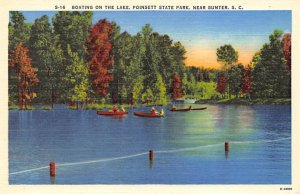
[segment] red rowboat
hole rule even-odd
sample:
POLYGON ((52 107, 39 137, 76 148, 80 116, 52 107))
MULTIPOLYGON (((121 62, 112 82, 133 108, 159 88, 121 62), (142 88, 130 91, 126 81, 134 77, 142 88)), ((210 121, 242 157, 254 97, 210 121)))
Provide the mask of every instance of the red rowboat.
POLYGON ((207 107, 204 107, 200 108, 191 108, 191 110, 203 110, 207 109, 207 107))
POLYGON ((124 112, 122 111, 118 112, 108 111, 97 111, 97 114, 100 115, 111 116, 115 116, 116 114, 116 116, 128 114, 128 112, 124 112))
POLYGON ((174 107, 169 110, 171 111, 190 111, 191 110, 191 106, 187 108, 174 108, 174 107))
POLYGON ((162 117, 165 115, 161 114, 157 114, 142 112, 134 112, 134 115, 142 117, 162 117))

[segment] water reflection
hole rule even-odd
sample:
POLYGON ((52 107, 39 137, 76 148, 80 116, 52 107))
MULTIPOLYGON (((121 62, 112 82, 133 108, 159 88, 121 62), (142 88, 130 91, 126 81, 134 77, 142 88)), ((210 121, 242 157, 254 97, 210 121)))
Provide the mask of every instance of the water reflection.
POLYGON ((182 112, 172 112, 165 109, 166 117, 153 119, 137 117, 132 114, 133 111, 147 111, 149 108, 139 108, 135 110, 130 110, 128 115, 122 119, 97 115, 95 111, 75 111, 65 110, 41 111, 9 111, 9 168, 10 172, 29 169, 47 165, 51 161, 62 163, 96 160, 106 158, 123 156, 146 152, 153 148, 157 154, 156 164, 147 158, 139 157, 96 164, 77 165, 75 171, 65 168, 63 173, 59 173, 59 183, 57 183, 55 177, 50 178, 47 172, 39 171, 26 178, 22 176, 9 176, 10 184, 34 184, 39 183, 48 184, 69 184, 76 183, 80 184, 97 183, 149 184, 222 183, 289 183, 291 171, 290 165, 291 151, 290 141, 267 143, 247 143, 231 144, 230 151, 224 154, 224 141, 250 142, 259 140, 278 139, 291 136, 291 119, 290 106, 228 106, 210 105, 207 110, 182 112), (163 150, 175 150, 170 152, 157 152, 163 150), (184 149, 196 147, 198 149, 184 149), (149 167, 152 173, 149 174, 149 167), (224 162, 227 158, 228 162, 224 162), (257 165, 253 165, 256 161, 257 165))

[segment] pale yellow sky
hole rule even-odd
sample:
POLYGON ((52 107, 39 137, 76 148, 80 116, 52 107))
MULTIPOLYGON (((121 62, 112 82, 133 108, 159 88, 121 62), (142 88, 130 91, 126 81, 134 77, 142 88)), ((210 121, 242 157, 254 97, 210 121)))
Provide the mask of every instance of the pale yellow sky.
MULTIPOLYGON (((211 68, 220 69, 222 65, 221 64, 217 62, 216 51, 216 49, 208 48, 207 48, 187 47, 189 48, 186 48, 187 53, 186 54, 186 58, 185 62, 187 66, 195 66, 200 67, 211 68)), ((239 63, 241 63, 244 65, 248 65, 252 59, 253 56, 256 51, 257 50, 244 50, 236 48, 237 51, 238 49, 239 57, 239 63)))

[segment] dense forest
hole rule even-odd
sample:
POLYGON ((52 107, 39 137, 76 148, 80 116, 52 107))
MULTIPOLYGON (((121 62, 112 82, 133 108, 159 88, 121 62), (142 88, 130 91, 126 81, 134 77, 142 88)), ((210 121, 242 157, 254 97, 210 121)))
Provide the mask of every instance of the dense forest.
POLYGON ((55 14, 50 24, 49 17, 45 15, 35 20, 33 24, 27 23, 25 18, 19 11, 10 12, 9 33, 9 105, 17 105, 19 109, 26 109, 34 103, 39 103, 52 106, 56 103, 67 103, 75 105, 79 103, 86 105, 96 103, 108 104, 115 103, 142 104, 140 103, 166 104, 170 99, 185 98, 211 99, 232 98, 290 98, 291 92, 291 34, 283 34, 280 30, 276 30, 269 36, 269 40, 253 57, 252 61, 247 64, 238 64, 238 52, 230 45, 220 46, 216 51, 217 60, 224 67, 219 70, 185 66, 186 50, 180 42, 174 40, 166 34, 155 32, 149 24, 145 24, 137 34, 133 35, 126 32, 122 32, 117 23, 102 19, 92 25, 93 12, 59 12, 55 14))

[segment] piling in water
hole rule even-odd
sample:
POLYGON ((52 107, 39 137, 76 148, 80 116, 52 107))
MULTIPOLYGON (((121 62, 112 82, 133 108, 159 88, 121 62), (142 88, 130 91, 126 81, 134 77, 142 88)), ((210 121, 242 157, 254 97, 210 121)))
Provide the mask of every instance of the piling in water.
POLYGON ((154 160, 154 151, 153 150, 149 150, 149 160, 152 161, 154 160))
POLYGON ((225 148, 225 152, 229 152, 229 142, 225 142, 225 146, 224 144, 225 148))
POLYGON ((50 162, 49 164, 50 168, 50 176, 52 176, 52 177, 56 175, 56 167, 54 162, 50 162))

